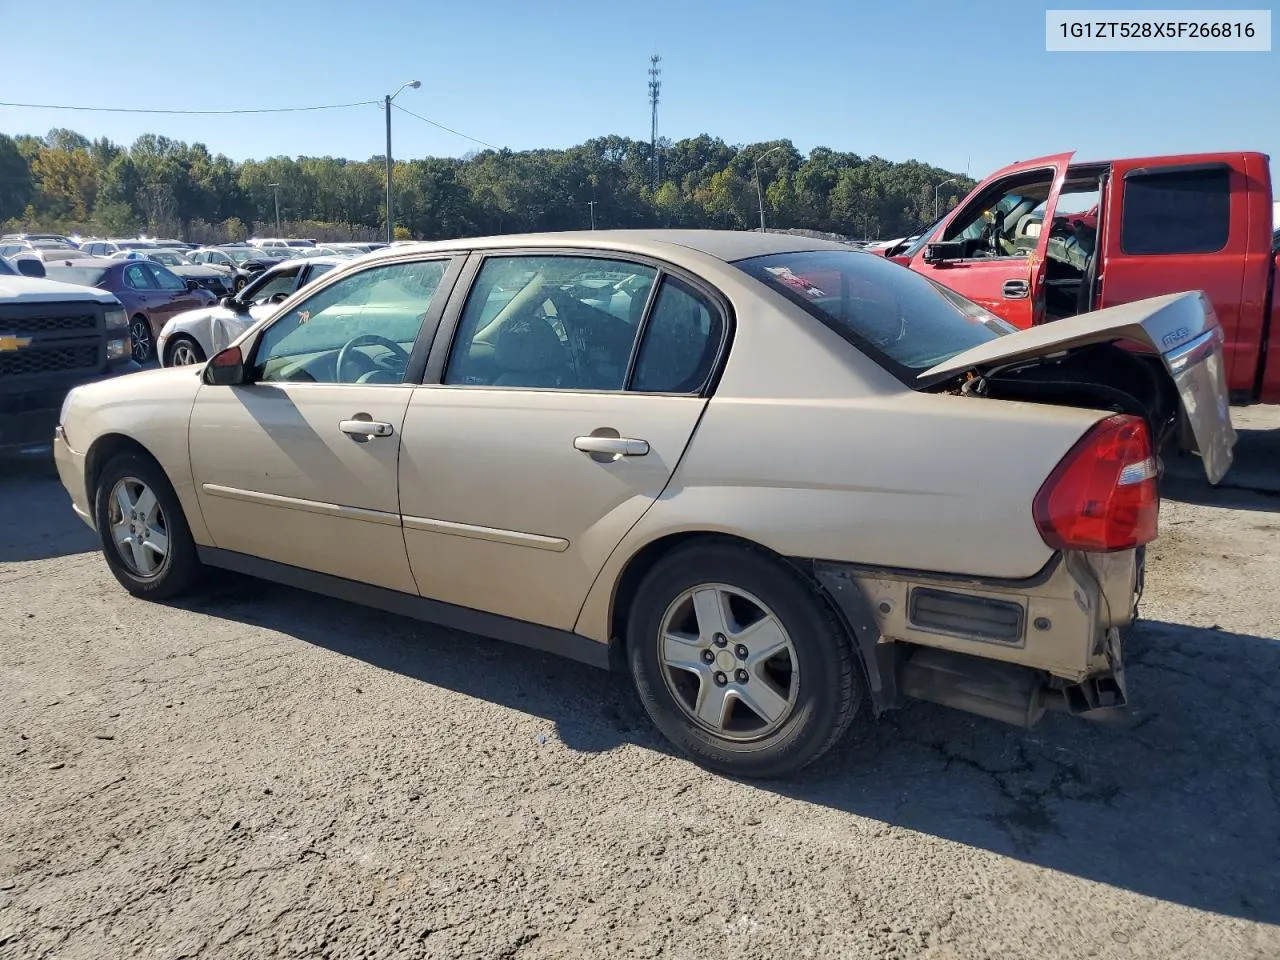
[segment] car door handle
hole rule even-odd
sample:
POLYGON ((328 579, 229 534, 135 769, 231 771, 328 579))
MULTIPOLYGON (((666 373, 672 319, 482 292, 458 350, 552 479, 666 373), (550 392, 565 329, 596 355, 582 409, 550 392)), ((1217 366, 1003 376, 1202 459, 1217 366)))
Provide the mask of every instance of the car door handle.
POLYGON ((574 439, 574 447, 579 451, 591 454, 601 454, 615 456, 644 456, 648 454, 650 447, 646 440, 598 436, 579 436, 574 439))
POLYGON ((1021 299, 1026 298, 1029 294, 1029 284, 1026 280, 1018 279, 1014 279, 1005 281, 1002 288, 1003 297, 1007 299, 1021 299))
POLYGON ((391 423, 366 419, 352 419, 339 422, 339 430, 355 438, 367 440, 376 437, 385 437, 394 434, 394 429, 391 423))

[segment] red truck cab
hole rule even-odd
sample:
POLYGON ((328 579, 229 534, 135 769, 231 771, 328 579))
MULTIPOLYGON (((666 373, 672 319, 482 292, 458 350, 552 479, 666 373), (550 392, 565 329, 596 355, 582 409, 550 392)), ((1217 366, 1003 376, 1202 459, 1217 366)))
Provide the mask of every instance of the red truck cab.
POLYGON ((1268 156, 1258 153, 1236 152, 1074 163, 1070 152, 1012 164, 984 180, 958 206, 906 249, 885 251, 890 258, 932 278, 1022 328, 1085 312, 1167 293, 1202 289, 1209 297, 1225 333, 1228 386, 1234 403, 1280 402, 1280 348, 1267 355, 1271 336, 1280 337, 1280 305, 1273 293, 1280 254, 1273 248, 1272 197, 1268 156))

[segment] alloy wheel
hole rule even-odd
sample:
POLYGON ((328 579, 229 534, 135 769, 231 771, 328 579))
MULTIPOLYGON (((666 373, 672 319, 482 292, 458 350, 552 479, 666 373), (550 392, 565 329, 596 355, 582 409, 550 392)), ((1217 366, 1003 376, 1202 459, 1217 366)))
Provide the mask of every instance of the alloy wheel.
POLYGON ((180 339, 173 346, 170 352, 170 364, 174 366, 189 365, 201 362, 201 358, 197 354, 195 345, 185 339, 180 339))
POLYGON ((114 485, 109 499, 108 516, 113 541, 120 558, 132 574, 144 579, 153 579, 162 572, 169 553, 169 531, 165 516, 154 493, 144 482, 133 477, 124 477, 114 485))
POLYGON ((745 591, 727 584, 702 584, 684 591, 665 611, 657 640, 659 657, 667 686, 681 710, 693 721, 722 738, 738 741, 758 740, 779 729, 795 708, 799 682, 798 659, 793 642, 779 619, 762 601, 745 591))
POLYGON ((131 322, 129 328, 131 340, 132 358, 139 363, 146 363, 151 359, 152 351, 152 344, 151 333, 148 323, 142 317, 135 317, 131 322))

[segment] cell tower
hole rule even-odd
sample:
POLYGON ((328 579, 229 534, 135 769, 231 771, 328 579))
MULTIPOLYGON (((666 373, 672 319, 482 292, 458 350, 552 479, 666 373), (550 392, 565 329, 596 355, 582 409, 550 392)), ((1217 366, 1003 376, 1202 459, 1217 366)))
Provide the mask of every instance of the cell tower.
POLYGON ((658 108, 661 85, 659 64, 661 57, 655 53, 649 58, 650 66, 648 70, 649 80, 648 85, 651 114, 651 153, 652 175, 652 188, 656 193, 660 182, 660 165, 658 151, 658 108))

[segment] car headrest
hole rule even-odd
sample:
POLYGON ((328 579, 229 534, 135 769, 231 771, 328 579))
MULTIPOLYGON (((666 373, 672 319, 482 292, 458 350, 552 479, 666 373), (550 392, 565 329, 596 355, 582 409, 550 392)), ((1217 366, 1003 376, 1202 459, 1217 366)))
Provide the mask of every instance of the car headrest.
POLYGON ((540 372, 561 366, 564 361, 564 347, 558 335, 547 320, 536 316, 515 317, 502 325, 498 332, 494 346, 494 362, 502 369, 515 372, 540 372))

